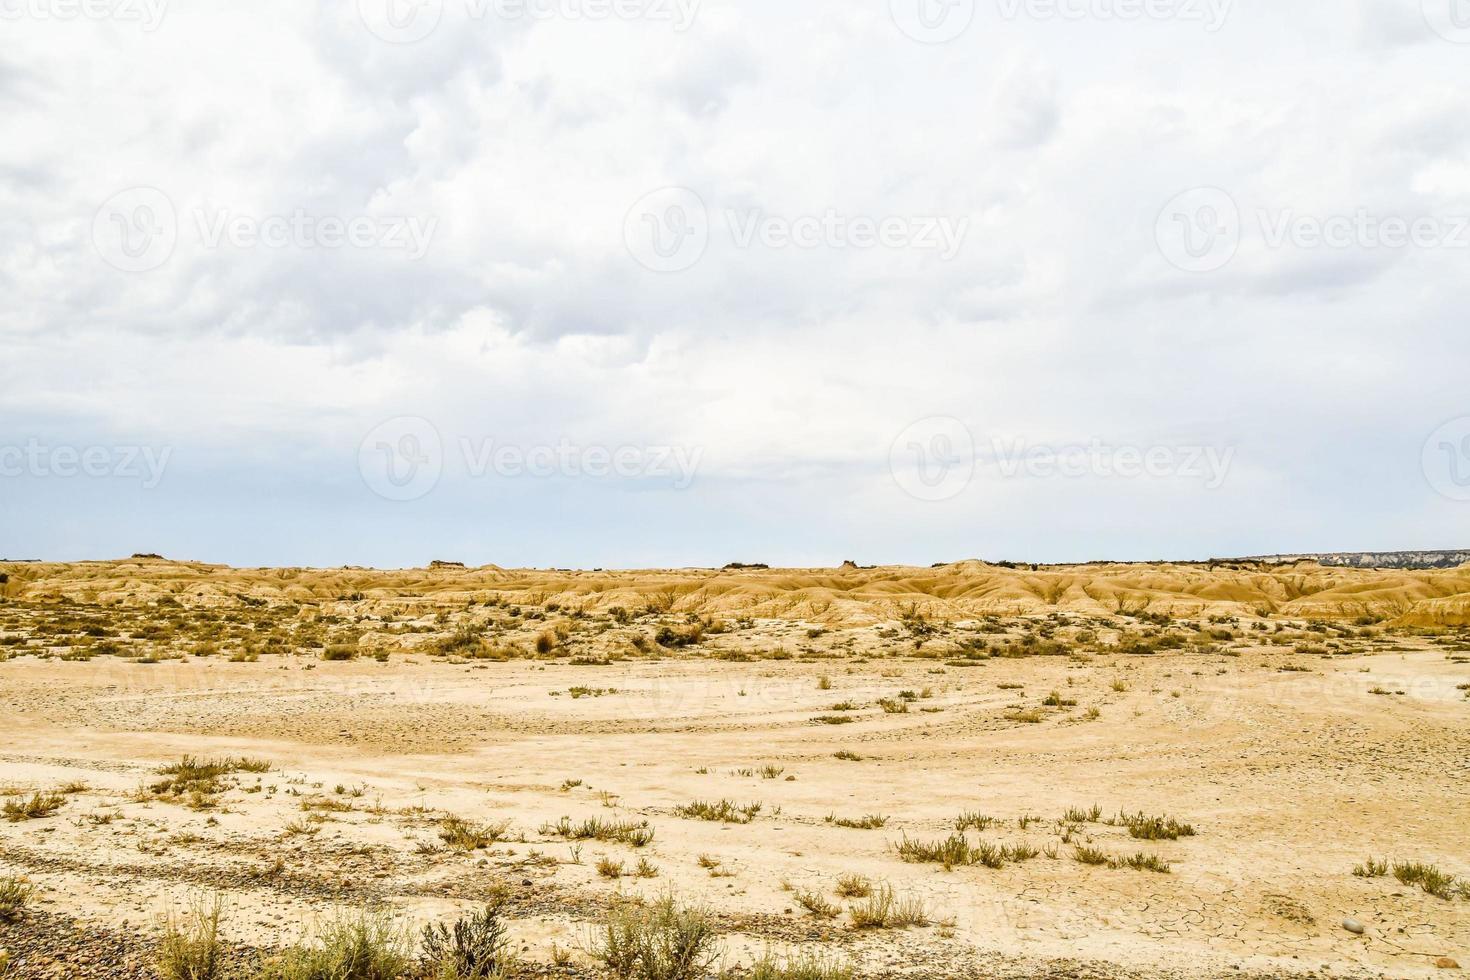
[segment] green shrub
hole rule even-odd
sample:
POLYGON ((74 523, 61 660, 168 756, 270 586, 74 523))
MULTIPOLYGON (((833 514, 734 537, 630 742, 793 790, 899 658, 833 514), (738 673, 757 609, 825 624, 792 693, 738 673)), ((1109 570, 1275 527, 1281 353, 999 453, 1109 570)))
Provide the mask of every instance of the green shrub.
POLYGON ((696 980, 702 978, 719 957, 721 950, 711 918, 703 909, 680 907, 670 894, 651 906, 621 905, 611 911, 593 939, 590 952, 619 980, 696 980))
POLYGON ((767 952, 762 958, 754 963, 746 975, 747 980, 852 980, 855 969, 847 962, 816 952, 802 952, 783 957, 767 952))
POLYGON ((0 922, 12 922, 22 917, 36 890, 27 880, 13 876, 0 877, 0 922))
POLYGON ((507 975, 513 963, 504 926, 500 920, 501 905, 487 905, 484 909, 456 921, 451 929, 442 923, 425 927, 422 939, 423 959, 438 980, 489 980, 507 975))
POLYGON ((413 964, 407 934, 382 911, 363 910, 334 919, 321 929, 315 946, 295 946, 265 962, 256 980, 396 980, 411 971, 413 964))
POLYGON ((183 915, 170 915, 163 923, 163 936, 159 947, 157 967, 162 980, 217 980, 223 975, 222 948, 220 938, 220 926, 222 914, 222 898, 216 896, 209 901, 199 900, 183 915))
POLYGON ((19 796, 6 800, 3 806, 3 814, 8 821, 13 822, 42 818, 50 816, 67 802, 65 796, 59 793, 50 793, 42 794, 38 792, 33 794, 29 799, 19 796))

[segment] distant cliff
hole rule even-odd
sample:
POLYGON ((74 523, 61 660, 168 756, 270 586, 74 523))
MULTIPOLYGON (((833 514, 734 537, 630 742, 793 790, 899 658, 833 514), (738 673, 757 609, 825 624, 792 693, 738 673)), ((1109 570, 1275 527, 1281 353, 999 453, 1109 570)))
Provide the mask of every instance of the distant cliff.
POLYGON ((1470 561, 1470 550, 1448 551, 1410 551, 1333 553, 1259 556, 1242 560, 1248 560, 1275 563, 1289 563, 1301 561, 1315 561, 1325 566, 1395 569, 1434 569, 1455 568, 1470 561))

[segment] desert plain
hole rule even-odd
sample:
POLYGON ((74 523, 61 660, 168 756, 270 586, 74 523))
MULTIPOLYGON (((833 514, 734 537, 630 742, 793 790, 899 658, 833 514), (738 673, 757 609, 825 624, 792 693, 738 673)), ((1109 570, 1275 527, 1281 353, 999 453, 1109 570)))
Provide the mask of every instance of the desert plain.
POLYGON ((1176 565, 857 567, 800 570, 526 571, 441 564, 417 571, 249 569, 141 558, 70 564, 0 564, 0 977, 164 977, 168 942, 217 907, 225 968, 248 978, 342 923, 368 917, 415 959, 423 927, 496 908, 513 974, 576 977, 642 976, 608 956, 607 923, 662 902, 697 913, 710 932, 702 974, 760 978, 1446 976, 1470 962, 1470 568, 1413 572, 1245 562, 1176 565))

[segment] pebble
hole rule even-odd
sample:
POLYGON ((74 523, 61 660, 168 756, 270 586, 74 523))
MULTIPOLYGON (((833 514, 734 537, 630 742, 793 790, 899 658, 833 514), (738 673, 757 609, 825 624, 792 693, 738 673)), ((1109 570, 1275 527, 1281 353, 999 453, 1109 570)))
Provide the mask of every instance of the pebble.
POLYGON ((1354 934, 1361 935, 1365 933, 1365 926, 1359 920, 1352 918, 1345 918, 1342 922, 1342 928, 1354 934))

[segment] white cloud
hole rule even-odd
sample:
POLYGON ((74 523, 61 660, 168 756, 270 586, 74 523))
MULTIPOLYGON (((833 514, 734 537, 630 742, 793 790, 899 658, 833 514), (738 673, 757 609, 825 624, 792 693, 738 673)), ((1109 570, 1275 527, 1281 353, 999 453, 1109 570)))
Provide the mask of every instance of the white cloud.
MULTIPOLYGON (((444 434, 528 443, 677 444, 701 449, 700 481, 660 505, 668 522, 631 547, 628 485, 576 485, 577 522, 545 485, 495 489, 515 502, 494 520, 540 520, 545 537, 519 545, 524 561, 615 564, 614 552, 712 561, 731 533, 784 560, 875 558, 927 560, 993 551, 1061 558, 1362 546, 1453 546, 1470 521, 1418 472, 1422 439, 1465 405, 1464 248, 1273 245, 1265 231, 1286 214, 1319 223, 1365 211, 1377 219, 1470 216, 1462 46, 1434 34, 1417 2, 1234 3, 1218 32, 1188 20, 1047 19, 982 2, 969 29, 947 44, 917 44, 890 19, 888 3, 703 2, 685 31, 662 19, 476 17, 483 4, 446 0, 440 26, 418 43, 388 44, 365 27, 354 3, 169 4, 155 31, 122 21, 1 20, 0 91, 0 442, 134 440, 176 447, 170 480, 131 507, 136 527, 163 534, 180 498, 290 483, 291 493, 244 493, 240 504, 267 530, 238 546, 222 533, 206 558, 413 561, 480 513, 481 487, 447 477, 434 498, 389 512, 410 525, 434 507, 435 528, 366 546, 331 520, 303 536, 301 514, 369 507, 354 461, 362 435, 397 414, 429 417, 444 434), (1041 442, 1234 446, 1238 462, 1218 493, 1171 481, 1003 483, 918 508, 887 472, 892 440, 917 418, 958 417, 984 446, 997 434, 1041 442), (1181 190, 1220 187, 1239 207, 1241 239, 1228 264, 1203 274, 1171 266, 1155 237, 1160 210, 1181 190), (671 184, 697 193, 708 221, 708 246, 690 268, 658 273, 638 264, 624 237, 631 206, 671 184), (177 213, 177 246, 156 269, 120 272, 93 238, 99 206, 137 185, 161 190, 177 213), (326 245, 316 229, 276 247, 250 240, 211 246, 207 229, 237 217, 258 226, 303 219, 433 224, 422 259, 395 248, 326 245), (734 224, 756 213, 789 231, 822 228, 819 246, 744 244, 734 224), (942 221, 965 230, 952 259, 918 245, 942 221), (863 225, 895 231, 893 248, 863 241, 863 225)), ((33 478, 0 485, 11 500, 0 529, 36 552, 104 553, 136 530, 69 511, 64 540, 30 528, 68 498, 33 478)), ((491 534, 474 560, 505 560, 491 534)))

